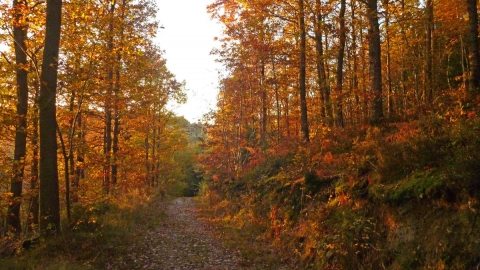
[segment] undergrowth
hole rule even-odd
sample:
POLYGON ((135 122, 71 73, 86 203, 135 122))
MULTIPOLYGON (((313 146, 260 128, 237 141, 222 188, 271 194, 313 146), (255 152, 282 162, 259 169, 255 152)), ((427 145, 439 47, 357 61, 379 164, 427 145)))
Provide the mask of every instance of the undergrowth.
POLYGON ((475 113, 465 113, 460 117, 453 119, 434 115, 421 117, 417 120, 406 123, 394 123, 368 127, 359 130, 337 129, 316 138, 309 144, 292 144, 250 159, 246 164, 243 173, 236 177, 204 183, 203 195, 215 214, 238 230, 248 230, 259 239, 266 239, 269 243, 289 256, 300 261, 299 267, 306 269, 464 269, 480 267, 480 240, 480 223, 477 219, 480 209, 480 120, 475 113))
MULTIPOLYGON (((158 195, 155 194, 146 194, 137 190, 119 198, 110 198, 91 204, 77 205, 73 208, 71 224, 64 220, 61 233, 49 240, 38 237, 13 241, 7 239, 3 239, 4 245, 10 241, 10 254, 4 254, 0 261, 0 269, 104 269, 110 261, 120 259, 126 255, 127 248, 134 239, 132 233, 136 231, 137 222, 141 220, 146 221, 144 217, 151 214, 150 201, 158 195), (29 243, 27 249, 25 243, 29 243)), ((164 216, 161 209, 155 209, 155 219, 148 220, 148 222, 160 222, 164 216)))
POLYGON ((200 197, 199 203, 201 210, 201 217, 221 231, 219 236, 228 249, 237 251, 241 256, 239 265, 248 269, 286 269, 296 269, 296 260, 285 251, 270 245, 270 239, 264 236, 264 232, 268 229, 268 225, 260 222, 258 220, 243 222, 246 219, 252 218, 252 213, 240 211, 234 216, 229 216, 225 211, 229 207, 225 201, 212 208, 209 202, 204 199, 207 197, 200 197))

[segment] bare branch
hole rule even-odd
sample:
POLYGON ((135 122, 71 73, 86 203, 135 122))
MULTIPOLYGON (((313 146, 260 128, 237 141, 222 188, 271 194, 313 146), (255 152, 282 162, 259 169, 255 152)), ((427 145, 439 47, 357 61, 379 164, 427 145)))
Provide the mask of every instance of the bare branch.
POLYGON ((5 60, 6 60, 8 64, 12 65, 12 62, 8 59, 7 55, 3 52, 0 52, 5 60))

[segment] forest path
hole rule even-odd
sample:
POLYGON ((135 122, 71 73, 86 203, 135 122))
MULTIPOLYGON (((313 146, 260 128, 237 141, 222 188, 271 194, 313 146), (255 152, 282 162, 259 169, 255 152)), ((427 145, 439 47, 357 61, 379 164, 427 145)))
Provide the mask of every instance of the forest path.
POLYGON ((138 231, 134 233, 136 239, 133 244, 128 247, 129 252, 123 258, 119 258, 110 264, 108 269, 210 269, 214 270, 225 269, 246 269, 239 265, 240 259, 239 252, 228 250, 214 234, 219 232, 199 218, 196 203, 193 198, 176 198, 171 203, 155 202, 153 206, 151 215, 146 217, 139 217, 138 231))

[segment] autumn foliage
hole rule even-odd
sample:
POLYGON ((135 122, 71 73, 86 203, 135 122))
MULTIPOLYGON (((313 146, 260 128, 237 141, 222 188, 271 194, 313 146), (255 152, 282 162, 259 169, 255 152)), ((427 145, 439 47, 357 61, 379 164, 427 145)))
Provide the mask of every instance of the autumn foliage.
POLYGON ((133 201, 148 200, 150 191, 180 195, 201 194, 216 217, 272 245, 284 256, 298 262, 298 268, 327 269, 470 269, 479 268, 480 154, 479 120, 480 63, 477 1, 443 0, 383 0, 216 0, 206 8, 212 18, 223 25, 223 34, 217 38, 220 45, 211 52, 224 67, 220 72, 217 108, 205 116, 205 123, 192 124, 168 111, 168 102, 184 100, 183 86, 168 69, 161 50, 152 40, 158 26, 154 4, 151 0, 63 1, 60 55, 47 65, 44 60, 46 3, 14 0, 11 4, 1 0, 0 117, 0 189, 1 253, 15 254, 22 238, 34 238, 46 228, 60 234, 60 228, 91 233, 99 231, 99 222, 110 209, 128 208, 133 201), (55 116, 49 130, 55 127, 58 149, 42 149, 58 159, 58 179, 51 178, 60 188, 51 198, 60 200, 62 226, 51 224, 38 228, 39 221, 53 217, 39 210, 39 145, 46 146, 39 120, 49 100, 39 100, 45 82, 40 75, 53 67, 57 75, 55 116))
POLYGON ((456 1, 311 1, 217 0, 208 7, 210 14, 224 25, 224 34, 218 39, 222 45, 213 52, 226 69, 220 83, 217 111, 211 115, 204 152, 201 157, 205 172, 205 195, 218 215, 242 228, 261 227, 262 235, 287 254, 297 256, 303 268, 324 269, 358 269, 469 268, 478 266, 478 243, 471 239, 478 238, 478 161, 478 86, 475 79, 478 48, 473 43, 478 42, 478 21, 475 1, 456 1), (306 101, 302 100, 302 83, 306 84, 306 101), (303 30, 307 37, 305 45, 302 40, 303 30))
POLYGON ((158 27, 155 2, 149 1, 62 1, 60 52, 49 65, 43 61, 46 38, 46 1, 16 1, 12 3, 0 0, 0 42, 1 46, 0 71, 0 212, 1 230, 0 256, 8 255, 16 249, 12 242, 18 235, 22 239, 35 238, 45 230, 60 232, 60 228, 75 229, 81 220, 78 212, 97 203, 120 201, 129 194, 138 194, 139 201, 152 190, 173 191, 181 194, 187 189, 185 168, 192 163, 193 150, 185 151, 189 145, 188 130, 192 128, 183 118, 173 115, 167 107, 170 102, 184 102, 184 83, 178 81, 168 69, 162 51, 153 40, 158 27), (39 187, 45 201, 60 201, 60 213, 42 211, 42 204, 39 209, 39 187), (58 191, 40 186, 42 168, 58 173, 58 177, 50 177, 48 181, 60 187, 58 191), (55 71, 58 82, 49 84, 40 76, 47 68, 55 71), (39 119, 45 116, 45 108, 55 103, 53 115, 39 129, 39 119), (45 127, 55 132, 46 138, 57 142, 58 147, 45 148, 45 127), (51 162, 39 166, 43 151, 57 160, 58 168, 51 162), (44 222, 39 228, 38 224, 52 217, 52 221, 44 222), (52 96, 45 93, 57 93, 52 96))

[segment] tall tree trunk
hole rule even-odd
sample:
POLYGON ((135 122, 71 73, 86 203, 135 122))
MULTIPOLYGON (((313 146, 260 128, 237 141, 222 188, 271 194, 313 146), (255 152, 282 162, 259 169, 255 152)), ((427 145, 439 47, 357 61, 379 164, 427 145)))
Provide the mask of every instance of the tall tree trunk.
MULTIPOLYGON (((355 119, 353 116, 354 112, 356 113, 357 119, 356 117, 358 123, 361 123, 361 107, 359 93, 358 73, 358 61, 357 44, 356 40, 357 36, 355 24, 352 24, 351 28, 351 34, 352 38, 351 43, 351 47, 353 59, 352 76, 352 86, 351 84, 353 94, 355 98, 355 106, 351 106, 357 109, 352 109, 352 123, 354 123, 355 119)), ((356 4, 356 0, 351 0, 351 21, 353 22, 355 19, 356 4)))
POLYGON ((21 226, 20 211, 22 190, 22 186, 24 174, 26 152, 27 130, 27 122, 26 118, 28 109, 28 67, 25 40, 27 36, 27 26, 24 22, 23 9, 28 8, 23 1, 13 0, 13 8, 15 13, 14 18, 14 27, 13 31, 14 37, 14 43, 16 62, 16 79, 17 103, 16 107, 17 111, 15 127, 15 137, 14 154, 12 174, 10 189, 12 196, 8 209, 7 221, 7 225, 13 230, 16 235, 20 234, 22 230, 21 226))
POLYGON ((290 124, 289 103, 289 97, 285 98, 285 114, 284 112, 285 117, 285 121, 286 133, 287 137, 290 137, 291 133, 290 128, 290 124))
POLYGON ((320 115, 327 118, 327 122, 331 122, 332 114, 330 96, 330 90, 328 86, 325 63, 324 60, 323 40, 322 31, 323 20, 321 8, 321 4, 320 0, 316 0, 316 13, 315 34, 316 56, 317 80, 320 89, 321 100, 323 104, 321 107, 320 115))
POLYGON ((120 80, 120 68, 121 54, 119 51, 118 56, 118 64, 116 72, 116 81, 114 89, 114 114, 113 133, 112 162, 111 170, 112 176, 111 182, 113 187, 117 184, 118 172, 118 158, 117 158, 119 147, 120 122, 119 102, 120 80))
MULTIPOLYGON (((149 187, 154 187, 155 185, 157 175, 158 171, 157 162, 158 158, 157 155, 158 146, 157 139, 158 141, 159 131, 157 128, 157 124, 158 125, 155 121, 157 117, 155 117, 153 128, 152 141, 152 147, 151 160, 152 160, 151 164, 152 168, 151 171, 152 171, 149 182, 149 187)), ((156 115, 157 111, 155 107, 154 108, 154 115, 156 115)))
POLYGON ((83 114, 80 110, 78 113, 77 125, 78 124, 77 142, 76 153, 76 161, 77 165, 75 168, 74 175, 72 181, 72 197, 71 195, 72 204, 78 202, 78 196, 80 179, 82 178, 84 169, 84 153, 83 149, 84 145, 84 131, 83 114))
POLYGON ((469 49, 470 69, 469 90, 471 96, 477 95, 480 89, 480 60, 479 43, 478 34, 479 36, 478 24, 477 0, 467 0, 467 7, 469 18, 469 49))
POLYGON ((146 173, 146 177, 147 185, 150 186, 151 186, 151 170, 149 154, 149 126, 147 129, 147 132, 145 140, 145 161, 146 173))
MULTIPOLYGON (((150 156, 150 144, 151 146, 150 139, 150 122, 152 121, 147 121, 145 124, 145 138, 144 142, 145 148, 145 170, 146 170, 145 174, 145 178, 146 184, 150 187, 152 183, 151 181, 152 179, 153 164, 150 161, 151 157, 150 156)), ((147 108, 146 116, 146 120, 151 118, 151 112, 150 108, 147 108)))
MULTIPOLYGON (((66 145, 61 132, 57 124, 57 131, 60 141, 65 164, 64 165, 65 191, 65 202, 68 222, 72 221, 71 220, 71 181, 74 175, 74 159, 73 150, 75 129, 77 118, 77 116, 73 116, 69 122, 70 127, 70 131, 67 139, 69 144, 67 151, 66 145)), ((76 92, 72 91, 70 98, 69 111, 70 115, 74 115, 76 92)), ((78 61, 76 61, 77 66, 76 68, 78 71, 78 61)))
MULTIPOLYGON (((104 156, 105 156, 103 172, 104 173, 103 178, 103 190, 104 194, 110 194, 110 183, 111 185, 110 176, 111 175, 110 168, 111 159, 112 139, 111 135, 112 129, 112 114, 111 110, 110 105, 106 105, 105 116, 104 139, 104 156)), ((110 96, 105 98, 110 99, 110 96)))
POLYGON ((369 27, 368 31, 369 35, 369 52, 370 70, 371 90, 373 94, 373 114, 371 120, 372 124, 378 124, 383 117, 382 98, 382 84, 381 61, 381 47, 379 26, 378 19, 378 15, 377 0, 368 0, 367 5, 367 14, 369 23, 369 27))
POLYGON ((386 56, 387 86, 388 90, 387 91, 387 116, 391 118, 394 113, 394 111, 393 104, 394 104, 392 96, 393 96, 392 89, 391 66, 390 42, 390 36, 389 32, 390 18, 389 9, 388 4, 389 6, 389 0, 384 0, 384 3, 383 3, 385 11, 385 26, 386 32, 385 36, 386 40, 386 56))
POLYGON ((309 141, 309 131, 307 110, 306 89, 306 33, 304 9, 304 0, 299 0, 299 16, 300 38, 300 61, 299 65, 300 71, 299 81, 300 97, 301 126, 302 139, 307 142, 309 141))
POLYGON ((64 139, 58 124, 57 124, 56 128, 61 145, 62 154, 64 158, 64 169, 65 191, 65 201, 67 216, 67 218, 69 222, 71 221, 70 200, 70 169, 69 158, 64 139))
POLYGON ((159 158, 161 149, 160 150, 161 144, 161 140, 160 136, 162 131, 162 128, 159 124, 157 127, 157 132, 158 136, 156 144, 157 153, 157 157, 155 161, 155 164, 154 187, 158 187, 159 185, 160 173, 161 163, 161 159, 159 158))
POLYGON ((341 0, 340 7, 339 21, 340 25, 339 49, 338 53, 337 62, 337 74, 336 83, 337 81, 336 90, 336 122, 338 126, 342 127, 344 126, 343 113, 342 95, 343 79, 343 66, 345 46, 346 40, 345 17, 346 0, 341 0))
POLYGON ((39 123, 39 108, 38 104, 39 90, 39 86, 38 81, 36 78, 34 83, 35 93, 35 103, 33 108, 33 112, 32 121, 33 127, 31 144, 33 149, 32 158, 32 164, 30 174, 30 188, 33 192, 31 199, 31 204, 29 224, 39 224, 39 201, 38 190, 39 168, 39 131, 38 127, 39 123))
POLYGON ((280 124, 281 114, 279 99, 279 95, 277 79, 275 63, 275 61, 273 53, 271 55, 271 62, 273 74, 273 82, 275 94, 276 110, 277 116, 276 114, 277 130, 277 143, 279 143, 281 138, 280 124))
POLYGON ((261 122, 261 127, 260 132, 261 136, 261 140, 260 144, 262 149, 266 148, 266 144, 267 122, 267 91, 266 87, 265 64, 263 58, 261 61, 261 86, 260 84, 261 92, 261 102, 262 106, 261 117, 262 117, 261 122))
POLYGON ((425 78, 425 82, 424 101, 426 105, 430 105, 433 95, 433 39, 434 21, 433 0, 426 0, 426 12, 427 16, 426 23, 426 38, 425 42, 426 42, 425 46, 426 50, 425 57, 426 63, 425 78))
MULTIPOLYGON (((120 123, 120 110, 119 106, 120 100, 121 78, 121 71, 122 51, 120 48, 117 53, 116 66, 116 76, 114 90, 114 113, 113 136, 113 149, 112 157, 113 161, 111 171, 112 169, 112 184, 114 187, 117 183, 118 173, 118 156, 117 158, 119 147, 120 123)), ((126 4, 126 0, 123 0, 121 7, 121 16, 122 22, 124 21, 126 4)), ((124 46, 123 41, 124 26, 122 24, 120 34, 120 46, 124 46)))
POLYGON ((109 37, 108 44, 108 59, 107 63, 108 77, 108 85, 105 103, 105 117, 104 140, 104 154, 105 158, 103 172, 103 189, 105 195, 110 193, 111 178, 110 180, 111 173, 110 169, 111 167, 112 135, 112 106, 111 97, 114 90, 114 46, 113 40, 114 32, 114 16, 116 1, 114 0, 110 4, 109 14, 110 16, 110 20, 108 33, 109 37))
POLYGON ((59 185, 58 178, 57 149, 56 124, 56 97, 57 75, 61 26, 62 0, 47 0, 46 9, 46 27, 40 89, 40 97, 39 101, 40 111, 40 213, 40 229, 42 233, 48 236, 55 232, 60 230, 59 185))

